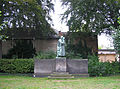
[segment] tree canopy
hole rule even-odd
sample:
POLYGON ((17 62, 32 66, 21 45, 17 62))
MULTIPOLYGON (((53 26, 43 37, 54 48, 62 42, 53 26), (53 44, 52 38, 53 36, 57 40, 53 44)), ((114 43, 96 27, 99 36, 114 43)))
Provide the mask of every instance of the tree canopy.
MULTIPOLYGON (((114 48, 117 53, 120 54, 120 25, 119 26, 116 28, 115 28, 111 26, 110 28, 113 30, 112 35, 114 48)), ((119 16, 118 19, 118 23, 120 24, 120 18, 119 16)))
POLYGON ((105 33, 109 33, 109 34, 111 33, 111 29, 108 28, 111 26, 112 26, 116 28, 119 24, 117 22, 117 18, 119 17, 120 13, 120 1, 118 0, 62 0, 64 6, 65 4, 68 7, 65 13, 64 14, 62 19, 66 19, 67 17, 67 25, 69 26, 69 30, 73 32, 94 32, 95 34, 99 34, 105 32, 105 33))
POLYGON ((14 29, 21 30, 39 30, 40 34, 44 35, 45 32, 46 34, 50 32, 51 31, 47 29, 50 29, 50 24, 47 22, 50 22, 52 20, 49 15, 50 11, 54 10, 53 6, 55 6, 50 2, 53 0, 0 0, 0 10, 2 11, 2 15, 0 19, 0 24, 4 22, 8 22, 8 24, 7 29, 16 30, 14 29))
MULTIPOLYGON (((1 33, 3 28, 5 27, 7 22, 3 22, 5 23, 1 23, 0 26, 0 40, 4 40, 8 37, 6 35, 1 33)), ((2 12, 0 10, 0 19, 2 15, 1 14, 2 12)))

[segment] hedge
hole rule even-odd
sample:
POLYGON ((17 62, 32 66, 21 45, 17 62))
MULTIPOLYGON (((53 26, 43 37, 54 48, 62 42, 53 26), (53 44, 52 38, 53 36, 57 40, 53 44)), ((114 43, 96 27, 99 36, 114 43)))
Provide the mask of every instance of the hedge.
POLYGON ((111 63, 109 62, 99 62, 99 58, 97 56, 93 55, 94 56, 89 56, 88 59, 88 71, 90 76, 106 76, 118 74, 120 73, 120 63, 116 61, 111 63))
POLYGON ((0 72, 7 73, 33 73, 34 69, 34 60, 32 59, 0 59, 0 72))
MULTIPOLYGON (((93 55, 94 56, 89 56, 88 59, 88 69, 90 76, 104 76, 116 74, 120 73, 120 63, 116 61, 117 62, 108 63, 110 62, 99 62, 99 60, 97 56, 93 55)), ((5 73, 24 73, 22 74, 27 73, 33 73, 34 71, 34 59, 0 59, 0 72, 5 73)))

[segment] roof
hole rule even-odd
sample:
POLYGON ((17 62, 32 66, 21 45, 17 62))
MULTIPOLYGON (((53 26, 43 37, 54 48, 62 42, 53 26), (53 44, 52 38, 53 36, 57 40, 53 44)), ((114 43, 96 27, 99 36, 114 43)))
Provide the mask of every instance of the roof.
POLYGON ((12 30, 7 33, 7 34, 9 37, 9 39, 58 39, 59 38, 58 34, 57 34, 55 29, 51 29, 54 31, 52 32, 50 32, 46 34, 47 33, 42 33, 41 31, 37 30, 19 30, 15 29, 17 30, 12 30), (45 34, 45 35, 44 36, 44 34, 45 34))
POLYGON ((116 54, 115 50, 113 49, 99 49, 98 52, 98 54, 116 54))

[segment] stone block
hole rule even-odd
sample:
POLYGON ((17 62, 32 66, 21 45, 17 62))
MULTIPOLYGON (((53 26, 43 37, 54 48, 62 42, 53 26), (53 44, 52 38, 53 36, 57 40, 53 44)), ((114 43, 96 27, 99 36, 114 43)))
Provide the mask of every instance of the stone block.
POLYGON ((66 63, 66 58, 57 58, 56 61, 56 72, 66 72, 67 68, 66 63))
POLYGON ((54 59, 44 59, 38 60, 40 59, 37 60, 36 58, 34 65, 34 73, 37 74, 37 73, 40 74, 41 73, 42 74, 46 74, 53 73, 55 70, 55 68, 56 64, 55 66, 56 62, 55 64, 56 60, 54 59))
POLYGON ((40 59, 36 60, 38 59, 35 60, 34 71, 33 77, 47 77, 49 76, 51 78, 70 78, 85 77, 89 77, 88 70, 88 60, 86 59, 69 59, 63 58, 60 58, 56 59, 44 59, 38 60, 40 59))
POLYGON ((67 60, 67 67, 69 68, 67 68, 70 74, 82 74, 80 73, 84 74, 88 74, 88 60, 86 59, 71 59, 67 60))

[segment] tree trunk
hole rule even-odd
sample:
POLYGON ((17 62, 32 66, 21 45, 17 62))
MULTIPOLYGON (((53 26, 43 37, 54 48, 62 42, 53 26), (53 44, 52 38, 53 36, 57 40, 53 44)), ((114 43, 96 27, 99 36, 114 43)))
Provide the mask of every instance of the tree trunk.
POLYGON ((2 41, 0 39, 0 59, 2 59, 2 41))

